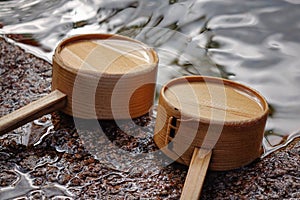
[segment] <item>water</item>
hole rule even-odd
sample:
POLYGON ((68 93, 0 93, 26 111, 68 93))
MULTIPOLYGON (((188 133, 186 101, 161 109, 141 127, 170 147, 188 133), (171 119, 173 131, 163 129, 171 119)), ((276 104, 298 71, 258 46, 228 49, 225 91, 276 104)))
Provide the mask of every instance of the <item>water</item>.
MULTIPOLYGON (((266 0, 262 1, 220 0, 195 0, 187 1, 171 0, 167 1, 145 0, 115 0, 111 1, 95 0, 8 0, 0 2, 0 36, 7 38, 28 51, 51 62, 54 49, 61 40, 72 35, 86 33, 116 33, 126 35, 139 40, 155 48, 160 58, 157 90, 165 83, 172 78, 186 75, 197 74, 214 76, 226 78, 243 83, 259 91, 267 100, 271 108, 271 112, 267 122, 264 144, 266 150, 271 150, 285 139, 289 140, 300 132, 300 59, 298 53, 300 49, 300 11, 300 2, 296 0, 266 0)), ((23 176, 20 171, 19 177, 23 176)))
POLYGON ((48 196, 53 196, 53 200, 56 198, 65 199, 69 199, 69 200, 73 199, 71 194, 66 191, 64 187, 57 185, 59 184, 54 184, 47 186, 39 187, 32 185, 32 181, 28 175, 28 174, 20 172, 18 169, 13 169, 15 170, 10 173, 15 173, 17 174, 17 178, 15 182, 13 183, 11 187, 7 187, 1 190, 0 197, 2 199, 27 199, 28 196, 30 200, 30 197, 41 199, 43 199, 48 196))

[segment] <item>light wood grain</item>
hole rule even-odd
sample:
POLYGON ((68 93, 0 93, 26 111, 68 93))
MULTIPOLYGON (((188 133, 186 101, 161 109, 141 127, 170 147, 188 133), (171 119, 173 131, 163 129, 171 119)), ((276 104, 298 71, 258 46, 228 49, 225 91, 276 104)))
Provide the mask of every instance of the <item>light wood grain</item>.
POLYGON ((64 47, 60 53, 62 60, 71 67, 75 69, 87 68, 96 72, 111 74, 116 74, 135 73, 143 70, 147 68, 153 61, 153 57, 149 51, 150 49, 145 45, 139 42, 129 40, 119 39, 112 37, 111 38, 101 39, 95 39, 91 38, 88 40, 80 40, 68 43, 64 47))
POLYGON ((67 101, 66 94, 63 93, 58 90, 55 90, 51 92, 51 93, 44 97, 25 106, 11 113, 0 118, 0 135, 2 135, 24 124, 44 115, 60 109, 66 106, 67 101))
POLYGON ((165 96, 173 106, 179 108, 181 112, 188 113, 197 117, 197 116, 201 115, 201 117, 209 120, 212 118, 215 120, 223 120, 227 122, 234 121, 246 120, 255 118, 258 116, 263 114, 264 109, 261 105, 261 101, 256 101, 257 97, 253 95, 246 90, 241 90, 237 89, 235 85, 227 85, 221 83, 223 82, 218 83, 206 81, 197 81, 199 82, 180 83, 172 85, 165 91, 165 96))
POLYGON ((204 181, 209 164, 212 153, 212 151, 198 148, 195 148, 193 154, 189 168, 189 169, 185 182, 181 196, 180 200, 198 200, 200 197, 201 192, 204 181))

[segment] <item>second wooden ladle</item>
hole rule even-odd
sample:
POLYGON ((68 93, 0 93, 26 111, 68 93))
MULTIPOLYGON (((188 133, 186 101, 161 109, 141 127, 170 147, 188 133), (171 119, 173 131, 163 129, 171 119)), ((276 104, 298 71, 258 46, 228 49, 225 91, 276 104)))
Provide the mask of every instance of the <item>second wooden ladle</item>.
POLYGON ((208 167, 212 170, 222 171, 229 170, 241 167, 250 163, 261 155, 262 151, 262 140, 266 121, 268 113, 268 105, 265 99, 256 91, 242 84, 231 81, 218 78, 199 76, 189 76, 175 79, 166 84, 161 90, 156 121, 154 140, 158 147, 169 157, 185 165, 189 165, 189 169, 182 193, 181 198, 189 200, 195 199, 199 199, 206 172, 208 167))

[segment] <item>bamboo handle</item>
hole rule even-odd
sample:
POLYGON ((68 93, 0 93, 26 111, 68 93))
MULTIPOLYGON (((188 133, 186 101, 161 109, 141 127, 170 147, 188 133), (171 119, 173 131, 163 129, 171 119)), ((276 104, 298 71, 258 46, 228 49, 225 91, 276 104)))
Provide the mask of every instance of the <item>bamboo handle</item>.
POLYGON ((9 131, 13 130, 18 127, 19 127, 24 124, 44 115, 60 109, 66 106, 67 100, 67 95, 63 93, 58 90, 54 90, 49 94, 48 95, 21 108, 11 113, 0 118, 0 136, 3 135, 9 131))
POLYGON ((201 192, 204 181, 209 164, 212 153, 212 151, 210 150, 195 148, 193 154, 189 168, 189 169, 185 182, 181 196, 180 200, 198 200, 200 197, 201 192))

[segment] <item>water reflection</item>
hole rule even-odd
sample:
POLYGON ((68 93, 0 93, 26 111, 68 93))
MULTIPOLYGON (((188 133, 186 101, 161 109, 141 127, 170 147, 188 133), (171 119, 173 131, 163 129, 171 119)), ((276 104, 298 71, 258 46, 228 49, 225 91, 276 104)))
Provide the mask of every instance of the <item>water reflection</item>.
POLYGON ((18 175, 17 176, 16 180, 11 184, 12 185, 7 187, 1 188, 0 198, 3 199, 32 199, 32 197, 39 199, 45 199, 48 197, 53 197, 63 199, 69 199, 71 200, 73 195, 72 194, 68 192, 66 188, 60 185, 56 184, 50 184, 47 186, 37 187, 39 186, 34 186, 33 181, 27 173, 23 173, 16 168, 12 171, 8 172, 18 175))
POLYGON ((265 96, 274 109, 268 121, 266 131, 278 133, 280 137, 299 130, 300 102, 300 91, 298 87, 300 80, 299 59, 297 53, 300 49, 299 23, 300 13, 298 12, 300 5, 294 0, 279 1, 275 0, 256 1, 243 1, 231 0, 225 1, 215 0, 211 1, 201 0, 178 1, 174 0, 167 1, 123 0, 106 1, 96 0, 75 1, 59 0, 29 0, 23 1, 9 0, 0 2, 0 34, 5 37, 10 38, 28 50, 50 61, 55 47, 60 40, 71 35, 83 33, 117 33, 136 38, 156 48, 160 57, 158 88, 167 81, 177 76, 199 74, 229 78, 246 84, 257 90, 265 96))

